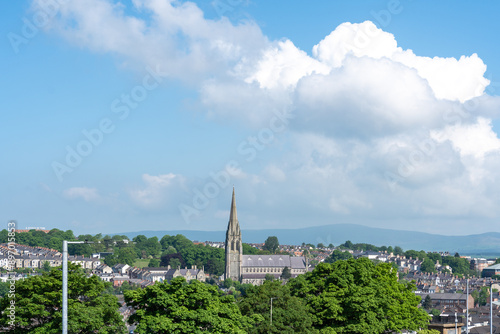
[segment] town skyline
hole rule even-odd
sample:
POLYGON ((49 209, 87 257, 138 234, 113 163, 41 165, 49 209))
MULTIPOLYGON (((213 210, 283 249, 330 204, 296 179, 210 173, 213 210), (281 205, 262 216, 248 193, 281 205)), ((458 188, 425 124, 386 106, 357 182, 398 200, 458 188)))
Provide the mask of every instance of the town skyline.
POLYGON ((17 220, 19 228, 39 226, 92 234, 148 230, 224 230, 228 220, 231 191, 235 186, 241 229, 284 229, 339 224, 358 224, 370 227, 448 235, 468 235, 500 231, 500 189, 499 88, 500 68, 496 33, 500 25, 494 16, 499 4, 389 2, 309 4, 293 1, 269 3, 231 2, 110 1, 106 0, 45 2, 27 0, 7 4, 2 14, 1 68, 6 78, 0 85, 5 96, 0 121, 3 125, 0 140, 5 159, 1 171, 0 220, 17 220))

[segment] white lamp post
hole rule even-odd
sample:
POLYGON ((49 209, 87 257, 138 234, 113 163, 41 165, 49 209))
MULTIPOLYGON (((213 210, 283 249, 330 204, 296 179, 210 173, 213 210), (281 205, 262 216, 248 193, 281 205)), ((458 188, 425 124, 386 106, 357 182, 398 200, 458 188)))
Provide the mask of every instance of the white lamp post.
POLYGON ((67 303, 68 293, 68 244, 75 244, 92 243, 85 241, 69 241, 63 240, 63 284, 62 291, 63 289, 62 312, 62 333, 67 334, 68 332, 67 326, 68 322, 68 316, 67 311, 68 307, 67 303))

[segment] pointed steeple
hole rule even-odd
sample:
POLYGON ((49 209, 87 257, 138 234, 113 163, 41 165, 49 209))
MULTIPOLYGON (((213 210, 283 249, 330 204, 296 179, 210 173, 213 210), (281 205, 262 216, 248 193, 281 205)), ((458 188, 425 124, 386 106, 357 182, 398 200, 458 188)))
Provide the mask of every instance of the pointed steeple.
POLYGON ((235 191, 233 186, 233 188, 232 199, 230 212, 230 216, 228 224, 227 235, 239 236, 241 234, 240 229, 239 223, 237 217, 237 213, 235 199, 235 191))
POLYGON ((225 260, 226 269, 225 272, 225 279, 230 278, 234 280, 240 281, 241 276, 242 254, 242 244, 241 233, 239 223, 237 217, 237 213, 235 199, 235 191, 233 186, 232 200, 230 212, 230 216, 226 233, 225 250, 226 255, 225 260))
POLYGON ((230 213, 230 217, 229 221, 231 222, 233 221, 237 221, 237 213, 235 201, 235 191, 233 186, 233 188, 232 199, 230 213))

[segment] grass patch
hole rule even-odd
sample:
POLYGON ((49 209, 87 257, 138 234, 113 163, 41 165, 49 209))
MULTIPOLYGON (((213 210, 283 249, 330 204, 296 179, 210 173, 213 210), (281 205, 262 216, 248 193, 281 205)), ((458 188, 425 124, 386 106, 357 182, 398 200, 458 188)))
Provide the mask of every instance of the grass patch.
POLYGON ((149 263, 150 259, 139 259, 134 262, 134 266, 140 268, 147 267, 149 263))

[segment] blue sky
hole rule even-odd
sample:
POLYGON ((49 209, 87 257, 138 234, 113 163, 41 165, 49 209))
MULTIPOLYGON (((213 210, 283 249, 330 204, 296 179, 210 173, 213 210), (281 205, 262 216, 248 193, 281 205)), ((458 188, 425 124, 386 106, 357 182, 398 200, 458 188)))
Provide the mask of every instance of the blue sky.
POLYGON ((17 219, 20 228, 36 226, 74 230, 76 234, 180 229, 223 230, 227 225, 232 186, 236 188, 239 219, 243 229, 300 227, 344 223, 454 235, 499 231, 500 142, 498 132, 500 65, 498 57, 498 5, 494 3, 391 1, 336 2, 258 1, 175 2, 162 0, 106 1, 8 1, 1 13, 1 115, 0 147, 2 155, 0 198, 0 220, 17 219))

